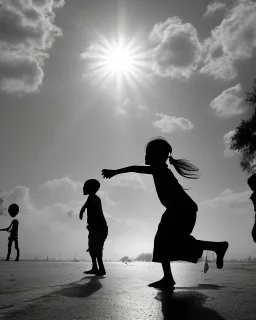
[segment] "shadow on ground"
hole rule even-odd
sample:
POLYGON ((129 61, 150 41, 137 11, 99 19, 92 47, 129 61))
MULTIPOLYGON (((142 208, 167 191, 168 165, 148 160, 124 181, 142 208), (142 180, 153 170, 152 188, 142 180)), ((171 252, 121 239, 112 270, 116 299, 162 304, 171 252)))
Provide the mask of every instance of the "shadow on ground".
POLYGON ((67 297, 71 297, 84 298, 89 296, 93 294, 102 288, 102 285, 99 280, 100 279, 104 277, 90 276, 89 277, 85 277, 78 281, 79 282, 72 283, 56 292, 54 293, 57 294, 62 295, 67 297), (86 283, 83 283, 83 280, 87 280, 90 279, 90 281, 86 283))
POLYGON ((166 290, 159 291, 155 298, 155 299, 161 301, 162 305, 163 320, 222 320, 226 320, 211 308, 204 307, 207 297, 201 293, 194 291, 185 291, 175 292, 169 289, 164 289, 166 290))

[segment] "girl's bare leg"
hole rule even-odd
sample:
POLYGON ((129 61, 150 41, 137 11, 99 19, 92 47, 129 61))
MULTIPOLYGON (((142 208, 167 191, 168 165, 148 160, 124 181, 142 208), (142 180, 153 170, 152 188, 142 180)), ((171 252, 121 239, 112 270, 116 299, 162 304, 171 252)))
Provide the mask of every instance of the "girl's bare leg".
POLYGON ((220 242, 204 241, 198 240, 198 241, 200 244, 202 249, 205 250, 210 250, 215 252, 217 256, 216 263, 218 269, 222 269, 223 267, 224 261, 224 257, 229 245, 228 242, 224 241, 225 242, 220 242))
POLYGON ((162 265, 164 276, 162 279, 156 282, 154 282, 148 285, 150 287, 161 288, 174 287, 175 283, 176 284, 173 278, 172 272, 171 269, 170 262, 163 262, 162 265))

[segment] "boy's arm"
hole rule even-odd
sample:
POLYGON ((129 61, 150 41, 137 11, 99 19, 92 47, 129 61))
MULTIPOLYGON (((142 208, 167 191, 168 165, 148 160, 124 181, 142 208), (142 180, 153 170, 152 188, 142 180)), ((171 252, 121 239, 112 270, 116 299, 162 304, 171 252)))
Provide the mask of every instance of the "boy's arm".
POLYGON ((83 214, 85 211, 87 207, 87 200, 83 206, 80 211, 79 217, 82 221, 83 217, 83 214))
POLYGON ((12 228, 13 224, 13 221, 8 228, 0 229, 0 231, 7 231, 7 232, 12 228))
POLYGON ((133 165, 135 166, 131 166, 118 169, 115 170, 105 169, 102 170, 102 174, 104 178, 109 179, 116 175, 131 172, 145 174, 152 174, 152 168, 149 166, 141 166, 133 165))

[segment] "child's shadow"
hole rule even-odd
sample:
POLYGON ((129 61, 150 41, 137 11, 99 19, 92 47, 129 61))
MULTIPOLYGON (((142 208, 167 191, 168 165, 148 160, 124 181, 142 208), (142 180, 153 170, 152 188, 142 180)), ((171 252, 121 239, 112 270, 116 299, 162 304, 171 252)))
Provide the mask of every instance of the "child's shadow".
POLYGON ((155 299, 161 301, 162 305, 163 320, 203 320, 207 319, 212 320, 226 320, 222 317, 214 310, 203 306, 205 302, 207 297, 199 292, 191 291, 174 292, 171 290, 166 289, 166 290, 161 291, 156 295, 155 299))
POLYGON ((88 276, 90 277, 85 277, 78 281, 79 282, 80 282, 86 279, 90 279, 91 280, 87 283, 83 284, 78 284, 77 282, 70 284, 64 288, 58 291, 57 294, 58 294, 69 297, 85 298, 93 294, 102 288, 102 285, 99 280, 101 278, 94 276, 88 276))

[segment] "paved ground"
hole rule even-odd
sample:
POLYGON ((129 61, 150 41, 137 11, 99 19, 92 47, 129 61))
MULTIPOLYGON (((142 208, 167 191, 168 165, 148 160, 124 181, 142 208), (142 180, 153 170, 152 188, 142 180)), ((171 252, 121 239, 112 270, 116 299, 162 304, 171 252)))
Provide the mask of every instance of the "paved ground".
POLYGON ((203 263, 195 265, 179 263, 173 264, 173 272, 177 283, 175 292, 167 289, 162 291, 147 287, 148 283, 159 279, 161 275, 161 269, 158 264, 148 263, 136 263, 128 265, 121 263, 106 263, 107 277, 84 276, 83 271, 86 266, 82 263, 47 265, 37 267, 35 262, 32 268, 24 263, 19 265, 14 263, 6 264, 3 261, 0 265, 0 317, 5 319, 34 320, 50 320, 111 319, 118 320, 125 319, 140 320, 144 319, 185 320, 189 319, 204 320, 243 320, 256 319, 256 265, 244 264, 226 264, 223 270, 218 270, 212 264, 207 274, 202 273, 203 263))

